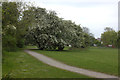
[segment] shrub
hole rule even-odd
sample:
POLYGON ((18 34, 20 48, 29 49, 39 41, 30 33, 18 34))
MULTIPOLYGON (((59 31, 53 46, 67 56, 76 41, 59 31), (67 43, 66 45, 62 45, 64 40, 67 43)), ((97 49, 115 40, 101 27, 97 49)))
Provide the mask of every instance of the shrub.
POLYGON ((3 36, 3 40, 2 38, 3 43, 2 41, 3 50, 8 51, 16 51, 17 49, 16 42, 16 38, 15 38, 10 35, 7 35, 3 36))

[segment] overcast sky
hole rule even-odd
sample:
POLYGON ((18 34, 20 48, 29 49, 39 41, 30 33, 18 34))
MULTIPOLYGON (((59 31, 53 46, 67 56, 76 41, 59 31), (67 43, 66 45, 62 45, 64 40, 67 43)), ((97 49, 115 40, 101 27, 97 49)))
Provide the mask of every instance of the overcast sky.
MULTIPOLYGON (((91 33, 93 33, 96 38, 100 37, 102 32, 104 32, 104 28, 106 27, 110 27, 117 31, 118 29, 118 1, 120 0, 30 0, 28 1, 32 2, 36 3, 34 4, 40 7, 46 8, 48 10, 53 10, 57 12, 58 16, 67 20, 71 20, 77 24, 81 24, 83 27, 87 27, 89 28, 91 33)), ((25 0, 27 1, 29 0, 27 0, 25 0)))

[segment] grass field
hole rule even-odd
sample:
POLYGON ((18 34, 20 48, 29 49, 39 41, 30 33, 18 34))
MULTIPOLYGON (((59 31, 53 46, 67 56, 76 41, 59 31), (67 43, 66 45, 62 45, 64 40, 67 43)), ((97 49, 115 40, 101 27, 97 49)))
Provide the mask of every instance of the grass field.
POLYGON ((1 39, 0 41, 0 80, 1 80, 2 76, 2 50, 1 39))
POLYGON ((3 67, 3 72, 2 76, 5 77, 7 75, 8 75, 12 78, 89 78, 86 76, 75 73, 64 70, 49 66, 39 61, 33 57, 24 52, 20 50, 21 51, 13 52, 4 52, 3 67))
POLYGON ((2 64, 0 62, 0 80, 2 79, 2 64))
POLYGON ((76 66, 82 68, 88 69, 91 70, 105 73, 114 75, 118 75, 118 51, 117 49, 109 48, 101 48, 91 47, 93 48, 83 49, 75 49, 71 50, 59 51, 49 51, 33 50, 34 51, 35 51, 50 57, 60 61, 69 65, 76 66))

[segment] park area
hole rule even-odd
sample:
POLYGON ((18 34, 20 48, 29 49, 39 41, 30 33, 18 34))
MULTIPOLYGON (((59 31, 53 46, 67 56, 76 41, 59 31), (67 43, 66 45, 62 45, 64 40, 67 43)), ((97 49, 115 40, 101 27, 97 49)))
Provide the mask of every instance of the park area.
POLYGON ((9 78, 7 79, 12 78, 89 78, 89 77, 75 73, 64 70, 59 69, 54 67, 52 67, 43 63, 31 56, 27 54, 22 50, 21 50, 17 52, 6 52, 5 55, 5 59, 3 59, 3 69, 2 69, 3 71, 2 76, 3 74, 3 78, 9 78))
POLYGON ((56 60, 58 60, 66 64, 79 67, 92 70, 96 71, 110 74, 114 75, 118 75, 118 49, 105 48, 101 48, 94 47, 87 49, 80 49, 60 51, 48 51, 34 50, 32 50, 37 52, 53 58, 56 60))
MULTIPOLYGON (((112 75, 118 75, 118 51, 117 49, 107 48, 101 48, 93 47, 86 49, 75 49, 69 50, 69 48, 67 47, 62 51, 43 51, 36 48, 38 47, 32 46, 27 46, 26 49, 30 49, 31 50, 47 56, 52 58, 56 60, 66 64, 69 65, 78 67, 94 71, 99 72, 100 72, 112 75)), ((31 56, 26 53, 22 50, 17 51, 19 52, 7 52, 4 54, 5 56, 3 59, 3 77, 8 77, 6 76, 13 78, 48 78, 92 78, 87 76, 78 74, 73 72, 71 72, 64 70, 53 67, 43 63, 31 56)))
MULTIPOLYGON (((33 79, 38 78, 76 78, 80 79, 87 78, 85 79, 91 78, 92 80, 96 78, 105 79, 115 78, 117 79, 119 75, 118 72, 118 51, 120 44, 120 30, 117 31, 113 28, 109 26, 103 26, 104 28, 100 33, 99 38, 98 36, 96 37, 97 32, 99 32, 100 30, 97 31, 96 29, 92 28, 94 30, 92 30, 87 27, 82 26, 81 23, 78 24, 72 20, 65 19, 61 17, 57 16, 59 15, 56 11, 47 9, 36 5, 31 3, 17 2, 11 2, 8 0, 8 2, 4 2, 0 5, 2 16, 2 32, 1 30, 2 37, 0 34, 0 41, 2 38, 2 46, 0 50, 2 54, 2 65, 2 67, 0 62, 0 67, 3 70, 0 69, 0 74, 2 74, 2 78, 6 80, 9 80, 15 78, 25 79, 29 78, 33 79), (92 33, 96 32, 96 34, 92 33)), ((84 25, 89 23, 87 23, 86 20, 84 25)))

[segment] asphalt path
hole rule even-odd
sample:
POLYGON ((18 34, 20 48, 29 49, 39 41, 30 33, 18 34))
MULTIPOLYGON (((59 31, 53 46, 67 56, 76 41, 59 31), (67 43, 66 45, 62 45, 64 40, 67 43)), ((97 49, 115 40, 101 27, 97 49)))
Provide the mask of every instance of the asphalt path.
POLYGON ((27 50, 25 50, 25 52, 32 56, 36 58, 44 63, 49 65, 55 67, 66 70, 77 73, 91 77, 96 78, 119 78, 116 76, 103 73, 97 72, 90 70, 85 69, 72 66, 65 64, 59 61, 53 59, 44 55, 33 51, 27 50))

